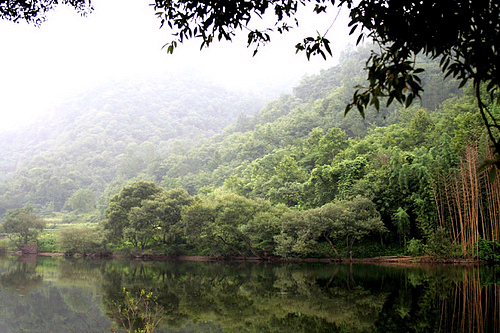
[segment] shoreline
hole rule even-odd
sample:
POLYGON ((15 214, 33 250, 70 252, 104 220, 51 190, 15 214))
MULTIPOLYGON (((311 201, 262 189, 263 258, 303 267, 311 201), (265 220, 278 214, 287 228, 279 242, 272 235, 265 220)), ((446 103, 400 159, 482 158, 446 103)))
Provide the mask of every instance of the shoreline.
MULTIPOLYGON (((388 256, 368 258, 354 258, 351 260, 348 258, 295 258, 270 257, 266 258, 256 257, 218 256, 193 256, 181 255, 177 256, 167 255, 137 255, 125 256, 113 254, 107 256, 92 255, 82 256, 74 256, 77 258, 82 258, 123 259, 127 259, 149 261, 183 261, 206 262, 244 262, 267 263, 361 263, 391 265, 407 265, 424 264, 428 265, 437 264, 457 265, 464 266, 477 265, 487 263, 474 259, 453 258, 445 259, 441 259, 429 256, 412 257, 410 256, 388 256)), ((64 253, 58 252, 39 252, 41 253, 25 254, 24 255, 34 255, 42 257, 66 257, 64 253)), ((22 251, 11 251, 6 254, 19 256, 23 256, 22 251)))

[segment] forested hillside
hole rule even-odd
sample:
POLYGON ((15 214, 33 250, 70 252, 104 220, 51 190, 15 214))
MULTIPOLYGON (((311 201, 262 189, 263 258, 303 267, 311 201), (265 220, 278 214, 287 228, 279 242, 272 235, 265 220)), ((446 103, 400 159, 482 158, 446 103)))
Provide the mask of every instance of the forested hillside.
MULTIPOLYGON (((368 109, 363 119, 354 109, 344 117, 344 110, 356 86, 364 83, 363 63, 369 55, 367 47, 344 53, 339 65, 303 79, 290 95, 285 94, 267 104, 254 114, 252 107, 259 103, 218 90, 200 87, 151 83, 134 92, 124 88, 121 94, 101 91, 108 98, 93 100, 89 97, 74 105, 78 115, 68 121, 59 113, 59 123, 30 139, 11 142, 31 147, 23 150, 27 159, 17 158, 17 171, 3 181, 1 191, 1 210, 31 203, 40 214, 56 211, 99 212, 105 232, 93 233, 90 250, 75 249, 70 235, 61 247, 69 252, 104 251, 110 244, 118 248, 125 246, 171 254, 252 255, 264 258, 270 256, 344 256, 353 253, 356 244, 365 240, 371 249, 357 252, 360 256, 395 253, 477 256, 483 240, 492 242, 500 238, 500 179, 495 168, 481 167, 491 156, 490 145, 471 89, 458 90, 456 80, 441 81, 437 60, 415 59, 426 70, 422 76, 423 98, 407 109, 393 104, 388 108, 381 105, 380 113, 368 109), (160 95, 169 88, 176 87, 168 98, 160 95)), ((500 112, 496 106, 491 105, 492 112, 500 112)), ((80 230, 73 233, 84 237, 80 230)))
MULTIPOLYGON (((156 180, 168 188, 181 186, 194 195, 203 186, 221 186, 228 176, 238 174, 248 174, 250 168, 255 168, 254 173, 262 173, 257 177, 269 179, 279 161, 286 155, 293 155, 295 160, 308 173, 317 165, 330 164, 335 154, 346 147, 347 141, 343 145, 339 141, 339 134, 345 141, 349 138, 362 138, 377 127, 408 123, 419 108, 418 102, 412 109, 406 110, 396 104, 388 108, 382 106, 380 112, 371 109, 363 119, 355 110, 344 116, 344 108, 349 102, 356 85, 364 84, 365 76, 363 65, 369 54, 369 48, 362 48, 355 51, 346 52, 341 59, 341 64, 313 76, 305 77, 299 86, 295 87, 293 95, 283 95, 278 99, 269 103, 253 117, 245 116, 240 117, 235 125, 230 126, 221 134, 216 136, 205 144, 184 154, 169 155, 155 172, 156 180)), ((435 110, 446 99, 460 95, 456 82, 449 80, 443 82, 436 63, 422 58, 420 62, 427 71, 423 79, 424 87, 428 88, 421 102, 421 106, 428 110, 435 110)), ((268 184, 275 191, 277 184, 268 184)), ((250 183, 245 182, 247 188, 251 187, 250 183)), ((308 201, 315 200, 312 196, 308 201)))
POLYGON ((48 117, 42 118, 20 131, 0 133, 0 182, 0 212, 29 203, 39 206, 52 206, 57 211, 63 209, 67 199, 78 189, 90 189, 99 197, 112 181, 125 181, 136 176, 165 156, 185 151, 202 140, 220 132, 241 114, 254 114, 263 105, 264 99, 256 94, 231 92, 204 81, 191 73, 184 73, 184 76, 161 77, 130 81, 113 82, 86 92, 54 109, 48 117))

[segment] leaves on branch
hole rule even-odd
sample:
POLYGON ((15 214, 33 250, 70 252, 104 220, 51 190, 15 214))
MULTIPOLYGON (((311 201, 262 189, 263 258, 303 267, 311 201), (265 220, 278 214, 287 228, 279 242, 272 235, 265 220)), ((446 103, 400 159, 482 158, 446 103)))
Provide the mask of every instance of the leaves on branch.
POLYGON ((91 0, 63 0, 59 1, 49 0, 37 0, 25 1, 5 0, 0 2, 0 18, 11 21, 16 22, 24 21, 39 27, 46 19, 46 13, 54 9, 59 4, 63 4, 71 6, 79 13, 84 16, 93 11, 91 0))
POLYGON ((326 55, 325 50, 331 57, 332 53, 329 40, 320 35, 318 31, 318 35, 316 38, 310 37, 304 38, 303 42, 296 44, 296 53, 300 51, 305 51, 307 57, 309 61, 311 55, 321 55, 326 61, 326 55))
MULTIPOLYGON (((238 30, 248 30, 248 46, 255 46, 254 55, 258 52, 259 47, 271 41, 271 34, 277 32, 281 34, 287 32, 294 26, 298 26, 299 22, 295 17, 300 7, 304 7, 311 0, 269 0, 245 1, 241 0, 233 1, 216 1, 210 0, 196 1, 184 0, 180 1, 162 0, 156 0, 154 6, 162 26, 166 24, 172 29, 177 41, 181 43, 186 39, 195 38, 202 38, 201 48, 209 46, 215 38, 231 41, 238 30), (256 29, 249 26, 251 19, 262 18, 265 13, 273 12, 276 20, 273 25, 260 29, 256 29)), ((308 41, 304 48, 308 57, 319 54, 325 57, 326 55, 323 49, 330 54, 328 43, 320 39, 317 46, 312 45, 317 42, 308 41)), ((329 5, 333 5, 336 1, 328 0, 315 0, 314 13, 326 13, 329 5)), ((167 50, 171 53, 178 45, 171 42, 167 45, 173 46, 167 50)))

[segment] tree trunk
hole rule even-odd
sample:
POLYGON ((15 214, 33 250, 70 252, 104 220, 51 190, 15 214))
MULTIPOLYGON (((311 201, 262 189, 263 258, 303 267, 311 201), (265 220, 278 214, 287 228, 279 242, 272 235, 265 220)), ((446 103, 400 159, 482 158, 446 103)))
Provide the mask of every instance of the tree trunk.
POLYGON ((354 237, 351 241, 349 248, 350 261, 352 264, 353 258, 352 259, 353 250, 353 245, 355 241, 355 239, 354 237))
POLYGON ((262 259, 262 256, 258 254, 255 250, 251 245, 249 240, 245 237, 244 236, 244 241, 247 246, 247 247, 252 253, 255 256, 262 259))
POLYGON ((221 236, 217 236, 221 241, 232 249, 236 252, 242 257, 245 258, 245 255, 235 247, 232 245, 231 245, 224 240, 221 236))
POLYGON ((331 247, 339 259, 340 259, 340 256, 338 252, 330 238, 326 235, 325 236, 326 240, 328 241, 331 247))

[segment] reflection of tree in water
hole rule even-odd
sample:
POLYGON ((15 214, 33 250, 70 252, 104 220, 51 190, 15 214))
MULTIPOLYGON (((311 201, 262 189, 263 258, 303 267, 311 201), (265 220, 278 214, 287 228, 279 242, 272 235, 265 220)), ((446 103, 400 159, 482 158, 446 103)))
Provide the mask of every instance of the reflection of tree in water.
POLYGON ((133 296, 138 296, 142 290, 153 293, 159 306, 163 308, 164 313, 163 317, 165 322, 170 326, 177 327, 181 326, 185 322, 186 316, 179 312, 179 301, 176 294, 170 292, 169 287, 165 282, 169 280, 168 277, 172 273, 163 269, 163 265, 156 265, 152 263, 129 262, 119 265, 115 262, 105 268, 103 272, 103 283, 102 288, 103 292, 102 301, 106 315, 118 323, 118 307, 124 305, 125 301, 124 288, 133 296))
POLYGON ((70 289, 65 290, 61 290, 61 296, 64 301, 73 312, 78 313, 87 313, 89 309, 91 309, 94 303, 95 294, 94 294, 85 288, 81 287, 75 287, 70 289))
POLYGON ((54 333, 79 332, 106 332, 109 322, 106 318, 102 316, 100 308, 96 306, 97 294, 92 285, 75 286, 82 281, 87 277, 82 274, 78 280, 73 280, 71 284, 65 285, 55 278, 63 265, 57 265, 61 261, 49 260, 38 261, 38 268, 36 263, 22 261, 17 258, 10 259, 2 258, 0 262, 0 301, 1 306, 0 319, 0 332, 50 332, 54 333), (45 274, 51 278, 50 282, 43 282, 45 274))
POLYGON ((0 284, 4 290, 21 295, 27 295, 31 290, 39 285, 43 281, 43 277, 36 272, 36 262, 27 261, 22 257, 8 260, 7 269, 0 273, 0 284))
POLYGON ((106 269, 104 290, 106 309, 112 314, 114 304, 112 300, 121 299, 123 287, 136 292, 145 286, 158 295, 158 301, 165 309, 166 320, 162 329, 174 329, 179 332, 368 332, 494 332, 500 323, 498 272, 493 269, 477 268, 455 269, 451 267, 418 268, 382 267, 363 265, 280 265, 221 263, 135 263, 129 266, 106 269))
POLYGON ((358 267, 353 271, 351 266, 345 265, 339 266, 330 266, 330 269, 325 270, 318 267, 314 270, 305 270, 293 271, 280 269, 281 271, 276 273, 279 278, 276 284, 280 291, 282 308, 286 313, 299 313, 325 320, 330 323, 334 323, 348 332, 358 332, 369 331, 373 323, 373 319, 381 310, 388 292, 382 288, 371 288, 370 280, 358 278, 357 273, 362 273, 363 267, 358 267))
POLYGON ((48 332, 89 331, 89 325, 94 325, 94 331, 103 331, 92 318, 98 319, 105 329, 110 325, 100 314, 105 313, 111 318, 116 318, 117 302, 124 302, 123 287, 133 295, 144 289, 153 292, 163 310, 164 322, 158 332, 349 332, 497 332, 500 324, 500 296, 498 280, 499 267, 463 268, 443 267, 423 268, 382 267, 363 265, 279 264, 165 262, 161 263, 87 260, 38 260, 39 266, 15 260, 0 260, 0 295, 3 308, 0 319, 0 331, 32 331, 48 332), (42 275, 52 282, 42 284, 42 275))
POLYGON ((276 266, 218 263, 165 263, 155 268, 147 263, 135 263, 123 271, 117 267, 106 270, 103 289, 104 294, 103 303, 109 316, 116 318, 116 301, 123 302, 123 288, 137 295, 144 286, 156 295, 159 305, 165 308, 166 326, 178 329, 189 326, 193 323, 214 322, 228 332, 272 331, 289 332, 292 327, 302 327, 305 332, 334 332, 338 331, 361 332, 369 330, 374 315, 378 315, 388 293, 384 291, 370 291, 364 287, 362 283, 356 283, 348 266, 276 266))

